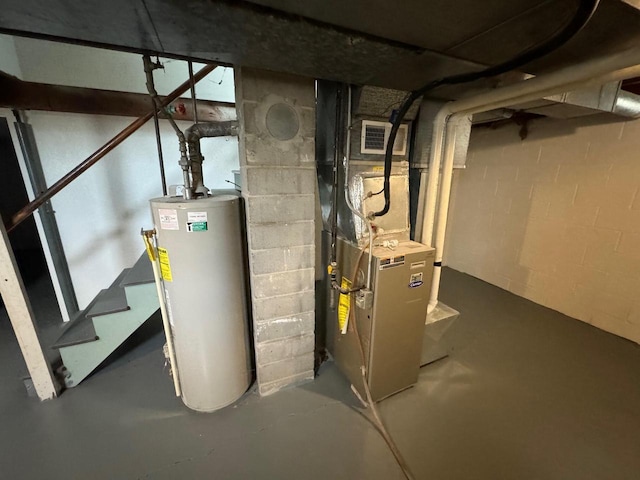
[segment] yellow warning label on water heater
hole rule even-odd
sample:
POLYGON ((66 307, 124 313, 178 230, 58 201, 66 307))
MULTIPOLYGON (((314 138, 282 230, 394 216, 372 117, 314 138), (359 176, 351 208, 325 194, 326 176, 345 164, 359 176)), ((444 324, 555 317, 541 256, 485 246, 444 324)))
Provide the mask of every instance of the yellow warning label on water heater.
MULTIPOLYGON (((348 323, 349 312, 350 306, 350 295, 341 293, 339 297, 338 310, 338 317, 339 327, 342 334, 346 334, 348 323)), ((346 277, 342 277, 341 286, 342 289, 350 289, 352 284, 346 277)))
POLYGON ((166 281, 172 282, 172 275, 169 258, 168 251, 163 248, 158 248, 158 256, 162 278, 166 281))

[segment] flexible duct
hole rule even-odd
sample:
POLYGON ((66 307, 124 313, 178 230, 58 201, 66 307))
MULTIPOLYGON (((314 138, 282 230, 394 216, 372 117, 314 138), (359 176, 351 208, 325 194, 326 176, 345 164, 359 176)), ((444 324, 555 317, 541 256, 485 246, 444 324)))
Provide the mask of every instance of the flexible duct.
POLYGON ((612 112, 612 113, 631 118, 640 118, 640 95, 625 91, 619 90, 612 112))

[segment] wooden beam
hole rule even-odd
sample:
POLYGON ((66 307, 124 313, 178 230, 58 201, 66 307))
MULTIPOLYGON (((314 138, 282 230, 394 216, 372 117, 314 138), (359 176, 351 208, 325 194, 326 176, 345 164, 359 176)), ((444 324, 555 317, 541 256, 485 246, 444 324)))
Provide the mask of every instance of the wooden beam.
MULTIPOLYGON (((56 85, 24 81, 0 71, 0 107, 22 110, 32 110, 135 117, 143 117, 153 106, 149 95, 136 93, 56 85)), ((228 121, 236 119, 235 103, 229 102, 197 100, 198 121, 228 121)), ((180 98, 170 103, 167 109, 176 120, 193 120, 192 103, 190 98, 180 98)), ((160 101, 165 97, 160 96, 160 101)))
POLYGON ((37 394, 40 400, 47 400, 56 397, 58 393, 58 388, 49 363, 42 349, 38 334, 38 330, 33 313, 3 222, 0 221, 0 292, 27 367, 37 394))

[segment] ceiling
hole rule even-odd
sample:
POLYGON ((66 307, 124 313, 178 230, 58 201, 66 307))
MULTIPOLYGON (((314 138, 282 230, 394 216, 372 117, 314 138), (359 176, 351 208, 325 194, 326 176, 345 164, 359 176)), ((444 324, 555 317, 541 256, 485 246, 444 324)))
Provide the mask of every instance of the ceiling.
MULTIPOLYGON (((407 90, 415 89, 431 79, 481 68, 485 65, 499 63, 556 32, 572 15, 578 0, 306 0, 216 0, 86 0, 79 2, 68 0, 3 0, 0 31, 124 50, 144 52, 281 71, 319 78, 407 90)), ((640 44, 640 11, 623 0, 602 0, 594 18, 579 35, 558 51, 527 66, 524 71, 537 74, 568 64, 640 44)), ((440 96, 455 97, 461 90, 441 90, 440 96)), ((488 80, 475 85, 490 86, 496 80, 488 80)))

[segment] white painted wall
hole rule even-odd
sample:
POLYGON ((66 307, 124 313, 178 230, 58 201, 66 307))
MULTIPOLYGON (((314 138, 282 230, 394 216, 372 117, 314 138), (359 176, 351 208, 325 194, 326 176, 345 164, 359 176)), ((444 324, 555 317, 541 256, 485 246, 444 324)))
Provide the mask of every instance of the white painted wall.
MULTIPOLYGON (((6 37, 13 40, 24 80, 45 83, 142 93, 147 93, 141 55, 123 52, 92 48, 19 37, 6 37)), ((235 97, 233 83, 233 69, 220 67, 196 85, 197 98, 233 102, 235 97)), ((167 94, 188 78, 187 62, 170 59, 161 59, 165 70, 156 70, 154 75, 157 90, 161 94, 167 94)), ((195 63, 194 72, 203 65, 195 63)), ((184 96, 191 97, 188 91, 184 96)))
MULTIPOLYGON (((147 199, 162 195, 153 123, 149 122, 52 200, 80 308, 86 306, 101 289, 109 286, 123 268, 130 267, 144 250, 139 233, 141 227, 152 227, 147 199)), ((20 38, 13 38, 23 79, 29 81, 146 93, 141 56, 133 54, 20 38)), ((52 184, 135 119, 131 118, 30 111, 28 118, 34 129, 38 147, 48 184, 52 184)), ((233 180, 232 170, 238 169, 237 138, 203 139, 205 184, 210 188, 231 188, 225 180, 233 180)), ((198 98, 213 100, 234 101, 233 69, 218 68, 197 85, 198 98)), ((177 164, 178 154, 177 141, 170 126, 162 120, 162 138, 168 184, 181 184, 181 172, 177 164)), ((165 71, 156 71, 157 89, 160 94, 167 94, 188 77, 187 63, 165 59, 165 71)), ((190 125, 181 122, 181 129, 190 125)), ((195 64, 194 71, 202 66, 195 64)))
POLYGON ((529 138, 521 142, 516 125, 494 130, 477 128, 473 130, 466 169, 455 173, 444 263, 453 268, 470 274, 514 293, 610 332, 640 343, 640 120, 603 122, 603 117, 588 117, 566 121, 548 119, 531 122, 529 138))
POLYGON ((8 74, 21 78, 21 73, 13 37, 6 35, 0 35, 0 70, 8 74))
MULTIPOLYGON (((21 72, 15 45, 14 38, 6 35, 0 35, 0 69, 6 73, 22 78, 21 72)), ((0 108, 0 116, 6 119, 9 125, 13 143, 27 194, 30 200, 36 197, 28 178, 28 174, 26 166, 15 130, 13 126, 14 117, 10 109, 0 108)), ((58 303, 60 307, 62 317, 66 322, 70 319, 64 305, 64 301, 57 276, 50 250, 46 242, 42 242, 44 256, 51 276, 53 286, 58 303)), ((44 229, 39 215, 35 215, 34 217, 37 230, 41 240, 45 238, 44 229)))

